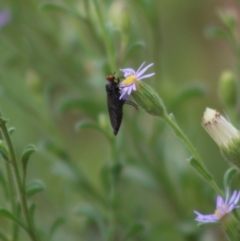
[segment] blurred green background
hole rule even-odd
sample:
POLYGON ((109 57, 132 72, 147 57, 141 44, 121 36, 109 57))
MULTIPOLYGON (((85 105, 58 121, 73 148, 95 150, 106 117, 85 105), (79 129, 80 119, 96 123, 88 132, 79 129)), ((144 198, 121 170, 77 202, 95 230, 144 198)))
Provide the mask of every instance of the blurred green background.
MULTIPOLYGON (((36 225, 41 240, 48 240, 48 233, 55 219, 62 216, 65 220, 50 240, 148 240, 181 241, 210 240, 226 241, 218 226, 198 228, 193 210, 198 210, 203 213, 214 213, 216 194, 196 173, 186 161, 191 155, 185 146, 165 123, 160 120, 128 106, 124 106, 124 115, 122 125, 117 136, 113 135, 109 120, 106 102, 105 81, 106 76, 116 71, 116 76, 122 76, 118 69, 129 67, 137 69, 143 61, 155 63, 148 73, 155 72, 155 76, 146 81, 162 98, 169 112, 173 113, 179 125, 196 147, 219 186, 223 187, 223 176, 228 166, 221 155, 218 147, 201 126, 201 119, 206 106, 228 114, 226 107, 221 103, 218 93, 218 83, 221 73, 226 70, 236 71, 236 59, 230 46, 221 39, 210 39, 205 32, 209 25, 222 25, 216 11, 220 9, 230 9, 238 14, 239 6, 235 1, 159 0, 66 0, 59 1, 23 0, 0 0, 0 11, 8 11, 11 15, 10 21, 0 29, 0 110, 9 121, 8 125, 16 128, 12 138, 18 158, 29 143, 36 145, 38 150, 32 157, 28 167, 28 182, 39 179, 45 186, 45 190, 29 199, 29 203, 36 203, 36 225)), ((10 222, 0 217, 1 231, 10 232, 10 222)), ((9 207, 9 203, 1 194, 0 206, 9 207)), ((19 240, 29 240, 24 231, 20 231, 19 240)), ((234 187, 239 188, 237 176, 234 180, 234 187)), ((1 162, 1 172, 4 176, 4 161, 1 162)))

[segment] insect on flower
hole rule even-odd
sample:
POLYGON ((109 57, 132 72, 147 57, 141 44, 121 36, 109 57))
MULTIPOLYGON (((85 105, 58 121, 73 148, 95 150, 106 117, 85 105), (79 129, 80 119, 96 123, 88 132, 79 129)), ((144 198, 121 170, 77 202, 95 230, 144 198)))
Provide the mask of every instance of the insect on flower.
POLYGON ((115 73, 112 74, 106 77, 107 83, 106 82, 107 101, 108 109, 111 125, 113 129, 114 135, 117 135, 119 129, 122 121, 123 113, 123 107, 124 103, 131 105, 138 109, 138 106, 134 103, 128 100, 124 99, 120 99, 120 95, 121 95, 119 87, 119 78, 115 78, 115 73))

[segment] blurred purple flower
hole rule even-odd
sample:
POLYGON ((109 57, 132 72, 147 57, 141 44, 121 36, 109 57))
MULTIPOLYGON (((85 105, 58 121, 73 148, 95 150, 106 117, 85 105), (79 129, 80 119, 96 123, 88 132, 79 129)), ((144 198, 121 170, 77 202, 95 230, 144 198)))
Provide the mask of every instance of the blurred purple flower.
POLYGON ((6 25, 8 24, 11 19, 11 15, 9 11, 5 10, 1 11, 0 12, 0 29, 1 29, 6 25))
POLYGON ((229 189, 227 189, 226 198, 224 202, 224 199, 220 196, 218 194, 216 202, 216 209, 214 213, 215 214, 212 214, 204 215, 196 211, 193 212, 198 215, 197 216, 195 219, 195 220, 200 222, 203 223, 213 223, 217 222, 224 216, 229 213, 234 209, 238 208, 240 207, 236 204, 239 202, 240 196, 240 191, 237 191, 235 190, 229 200, 229 189))

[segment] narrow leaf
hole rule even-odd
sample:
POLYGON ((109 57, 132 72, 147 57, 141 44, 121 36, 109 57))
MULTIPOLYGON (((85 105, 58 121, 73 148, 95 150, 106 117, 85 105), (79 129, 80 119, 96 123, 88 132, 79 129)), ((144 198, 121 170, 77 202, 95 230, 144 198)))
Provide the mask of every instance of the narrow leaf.
POLYGON ((75 128, 76 130, 81 131, 87 129, 91 129, 96 130, 105 135, 106 137, 106 134, 100 126, 92 122, 84 120, 85 121, 80 121, 76 123, 75 128))
POLYGON ((68 7, 62 5, 51 3, 45 3, 41 5, 41 9, 44 10, 54 10, 61 11, 68 14, 73 15, 84 21, 84 18, 77 12, 73 10, 68 8, 68 7))
POLYGON ((36 208, 36 204, 34 203, 32 203, 29 208, 29 210, 31 217, 32 222, 34 223, 34 219, 35 221, 34 217, 36 208))
POLYGON ((103 239, 106 240, 106 235, 108 232, 108 230, 103 218, 97 210, 91 206, 87 205, 83 205, 78 209, 77 214, 82 215, 80 216, 85 216, 89 218, 94 221, 98 226, 101 232, 102 236, 103 239))
POLYGON ((134 224, 127 233, 124 238, 125 241, 132 238, 137 234, 142 231, 145 227, 142 223, 136 223, 138 224, 134 224))
POLYGON ((0 231, 0 240, 3 241, 10 241, 10 237, 9 239, 5 234, 0 231))
POLYGON ((229 187, 233 177, 238 171, 235 167, 232 167, 230 168, 225 172, 224 177, 224 186, 226 190, 228 186, 229 187))
POLYGON ((23 223, 21 223, 21 221, 16 218, 12 213, 5 209, 0 209, 0 216, 6 217, 20 225, 21 227, 27 231, 27 229, 23 223))
POLYGON ((33 181, 27 185, 26 189, 26 193, 28 196, 29 197, 30 197, 37 193, 45 190, 45 186, 42 182, 38 180, 35 180, 33 181))
POLYGON ((67 152, 63 150, 60 146, 58 146, 53 142, 49 141, 45 141, 43 144, 43 146, 45 149, 59 158, 63 160, 69 160, 69 156, 67 152))
POLYGON ((206 91, 204 87, 202 86, 192 86, 182 90, 176 97, 172 102, 171 107, 169 108, 173 109, 178 108, 180 104, 181 104, 186 101, 188 101, 194 98, 199 97, 203 97, 206 93, 206 91))
POLYGON ((4 141, 0 140, 0 154, 5 161, 9 161, 9 155, 8 150, 4 141))
POLYGON ((206 36, 206 37, 213 38, 222 38, 226 40, 228 40, 229 37, 227 32, 220 28, 215 26, 208 26, 205 30, 204 32, 206 36))
POLYGON ((14 127, 10 127, 8 130, 9 134, 11 135, 16 129, 14 127))
POLYGON ((146 43, 142 42, 138 41, 140 42, 136 42, 131 45, 127 51, 123 62, 124 62, 136 51, 143 48, 145 45, 145 44, 146 43))
POLYGON ((36 152, 36 147, 33 145, 28 145, 22 155, 21 160, 23 167, 24 171, 26 171, 27 166, 29 159, 30 155, 35 152, 36 152))
POLYGON ((54 234, 61 225, 65 223, 65 219, 62 217, 60 217, 56 219, 52 225, 50 229, 49 236, 49 240, 51 239, 54 234))
POLYGON ((206 169, 195 159, 197 158, 192 157, 188 160, 189 162, 194 168, 207 182, 211 182, 213 179, 213 178, 210 173, 208 173, 206 169))
POLYGON ((71 110, 77 109, 85 112, 93 117, 97 116, 96 115, 96 109, 101 109, 101 107, 97 102, 92 99, 75 99, 67 97, 63 98, 65 99, 60 100, 58 104, 58 108, 57 108, 59 112, 64 113, 71 110))

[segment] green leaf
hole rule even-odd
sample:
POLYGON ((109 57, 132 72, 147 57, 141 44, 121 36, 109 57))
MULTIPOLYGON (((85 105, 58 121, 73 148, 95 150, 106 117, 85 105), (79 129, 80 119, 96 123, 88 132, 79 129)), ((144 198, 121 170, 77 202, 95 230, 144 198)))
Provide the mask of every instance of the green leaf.
POLYGON ((45 141, 43 144, 43 146, 46 150, 50 152, 59 158, 66 161, 67 160, 69 160, 69 156, 67 152, 62 149, 62 148, 58 146, 54 143, 50 141, 45 141))
POLYGON ((218 15, 221 21, 230 31, 234 31, 236 29, 237 21, 236 16, 232 11, 224 10, 219 10, 218 13, 218 15))
POLYGON ((112 137, 103 129, 97 124, 93 122, 87 120, 84 120, 77 122, 75 126, 75 128, 77 131, 81 131, 86 129, 90 129, 95 130, 99 132, 104 135, 106 139, 107 139, 109 144, 112 145, 113 139, 113 137, 112 137))
POLYGON ((8 133, 11 135, 16 129, 14 127, 10 127, 8 130, 8 133))
POLYGON ((125 236, 124 239, 126 241, 129 239, 133 238, 135 235, 142 231, 145 227, 142 223, 137 223, 133 225, 129 230, 125 236))
POLYGON ((8 119, 7 119, 1 115, 0 116, 0 125, 5 125, 8 121, 8 119))
POLYGON ((67 6, 51 3, 45 3, 40 6, 40 8, 43 10, 54 10, 61 11, 68 14, 75 16, 84 21, 84 18, 77 12, 73 10, 68 8, 67 6))
POLYGON ((77 210, 77 214, 83 216, 85 216, 95 222, 99 228, 102 236, 103 241, 104 239, 105 241, 107 237, 106 236, 108 232, 108 229, 105 223, 104 219, 97 210, 93 207, 89 205, 83 205, 77 210))
POLYGON ((5 234, 0 231, 0 240, 3 241, 10 241, 10 237, 9 239, 5 234))
POLYGON ((110 167, 109 168, 109 163, 106 163, 106 166, 105 164, 101 170, 100 175, 100 176, 102 183, 103 186, 107 194, 108 193, 109 193, 111 186, 111 181, 109 173, 110 167))
POLYGON ((158 185, 156 180, 154 178, 148 171, 144 169, 139 167, 129 165, 124 168, 124 172, 122 174, 123 177, 134 181, 142 185, 143 186, 152 190, 157 190, 158 185))
POLYGON ((111 182, 114 181, 116 183, 117 183, 120 175, 123 168, 123 164, 119 162, 113 164, 106 163, 101 170, 100 175, 103 186, 108 194, 109 190, 110 191, 111 186, 111 182))
POLYGON ((96 117, 96 109, 101 109, 101 106, 95 100, 91 99, 74 99, 69 97, 65 97, 65 98, 60 100, 57 108, 59 112, 64 113, 68 111, 76 109, 79 110, 83 111, 88 114, 92 117, 96 117))
POLYGON ((208 182, 211 182, 213 179, 212 175, 209 173, 207 171, 198 161, 196 158, 192 157, 189 159, 188 160, 189 162, 196 171, 208 182))
POLYGON ((24 171, 26 171, 27 166, 29 159, 30 155, 35 152, 36 152, 36 147, 33 145, 28 145, 22 155, 21 160, 23 167, 24 171))
POLYGON ((238 171, 235 167, 232 167, 230 168, 225 172, 224 177, 224 186, 226 190, 228 187, 229 187, 233 177, 238 171))
POLYGON ((35 221, 34 217, 36 208, 36 204, 35 203, 31 203, 29 209, 29 210, 31 217, 32 222, 34 223, 34 219, 35 221))
MULTIPOLYGON (((9 193, 8 195, 9 189, 9 187, 6 181, 5 176, 2 171, 1 169, 0 171, 0 182, 4 191, 5 198, 6 197, 8 197, 9 193)), ((8 168, 10 168, 9 166, 8 168)))
POLYGON ((0 154, 5 161, 9 161, 9 153, 6 145, 4 141, 0 140, 0 154))
POLYGON ((123 63, 136 51, 143 48, 144 46, 145 48, 145 43, 141 41, 140 41, 133 43, 129 48, 126 53, 125 56, 123 63))
POLYGON ((174 99, 172 102, 170 109, 175 109, 179 107, 179 105, 186 101, 190 100, 197 97, 201 97, 205 96, 206 92, 205 88, 202 86, 192 86, 182 90, 174 99))
POLYGON ((26 193, 28 196, 29 197, 30 197, 37 193, 45 190, 45 186, 42 182, 38 180, 35 180, 33 181, 27 185, 26 189, 26 193))
POLYGON ((56 219, 53 223, 50 229, 49 234, 49 239, 50 241, 52 237, 57 230, 61 225, 65 223, 65 219, 62 217, 60 217, 56 219))
POLYGON ((226 40, 230 39, 229 38, 229 37, 228 33, 221 28, 219 27, 213 26, 209 26, 205 29, 204 33, 206 37, 211 38, 222 38, 226 40))
POLYGON ((106 134, 100 126, 95 123, 91 122, 92 121, 82 120, 84 121, 80 121, 76 123, 75 128, 76 130, 81 131, 87 129, 91 129, 96 130, 105 135, 106 136, 107 136, 106 134))
POLYGON ((65 6, 52 3, 44 3, 39 7, 43 10, 58 10, 66 12, 67 12, 71 11, 65 6))
POLYGON ((46 106, 51 106, 52 102, 53 94, 54 96, 54 91, 56 88, 55 84, 51 83, 49 83, 45 85, 43 91, 43 97, 45 105, 46 106))
POLYGON ((121 173, 123 169, 123 164, 119 162, 115 163, 114 163, 111 168, 111 171, 113 175, 114 179, 115 182, 117 183, 121 174, 121 173))
POLYGON ((27 231, 27 229, 23 223, 21 223, 21 221, 16 218, 12 213, 5 209, 0 209, 0 216, 9 218, 11 220, 15 222, 19 225, 24 229, 27 231))

